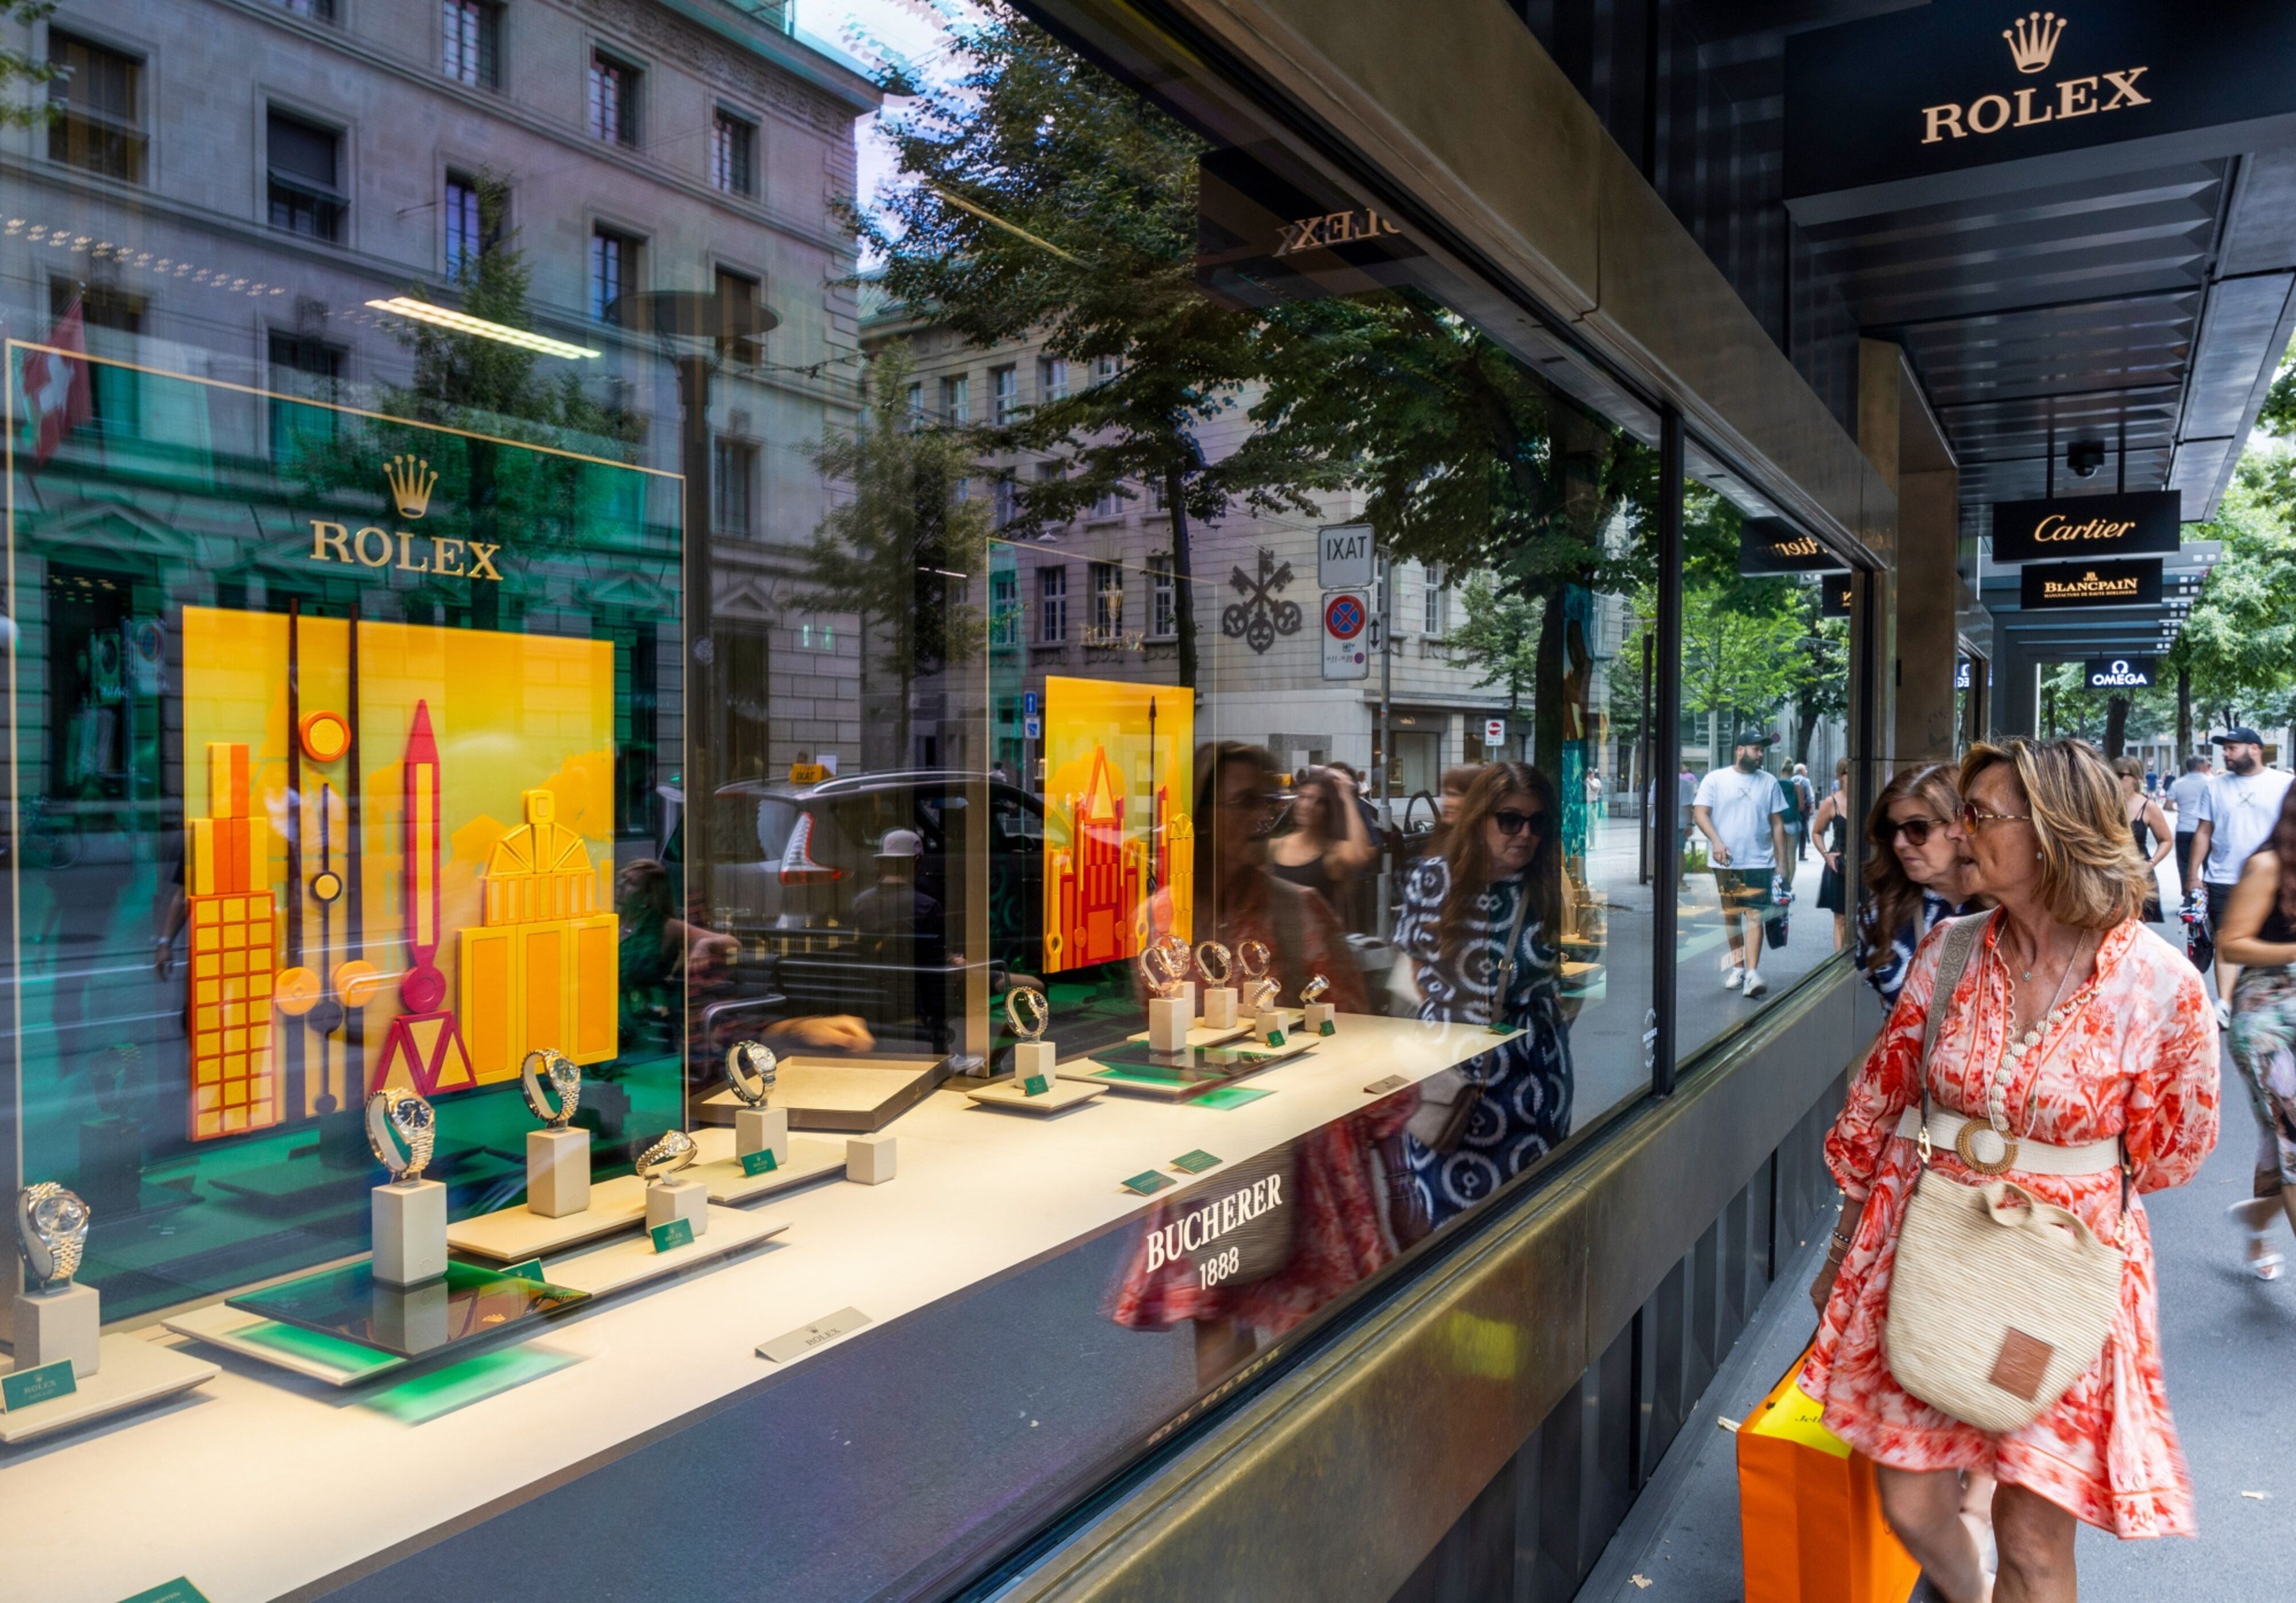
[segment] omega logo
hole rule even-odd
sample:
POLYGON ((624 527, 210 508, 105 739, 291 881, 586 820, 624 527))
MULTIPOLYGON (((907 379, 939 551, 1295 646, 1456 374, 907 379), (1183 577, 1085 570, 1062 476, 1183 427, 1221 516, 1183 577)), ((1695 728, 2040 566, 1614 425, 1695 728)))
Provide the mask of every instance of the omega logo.
MULTIPOLYGON (((2062 80, 2046 86, 2054 95, 2035 103, 2046 92, 2037 87, 2020 88, 2011 95, 1988 93, 1964 105, 1955 102, 1922 108, 1924 127, 1923 144, 1997 133, 2009 127, 2022 127, 2152 103, 2137 86, 2137 80, 2151 69, 2136 67, 2062 80)), ((2028 76, 2046 70, 2069 22, 2052 12, 2030 14, 2003 32, 2017 70, 2028 76)))
POLYGON ((2140 687, 2149 686, 2152 682, 2150 676, 2144 671, 2132 669, 2126 660, 2115 659, 2111 662, 2108 668, 2092 672, 2088 678, 2091 687, 2136 686, 2140 687))

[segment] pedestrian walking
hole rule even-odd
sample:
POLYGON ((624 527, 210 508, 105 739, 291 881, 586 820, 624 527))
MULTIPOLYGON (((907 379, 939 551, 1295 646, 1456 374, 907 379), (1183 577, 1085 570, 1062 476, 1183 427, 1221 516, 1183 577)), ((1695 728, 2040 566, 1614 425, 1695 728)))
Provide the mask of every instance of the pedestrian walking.
MULTIPOLYGON (((2210 932, 2219 928, 2225 908, 2247 859, 2268 839, 2292 776, 2264 767, 2260 736, 2251 728, 2238 726, 2211 738, 2223 748, 2226 772, 2210 779, 2200 800, 2191 849, 2192 879, 2200 882, 2210 932)), ((2217 990, 2216 1013, 2219 1025, 2229 1025, 2231 995, 2237 965, 2218 951, 2214 964, 2217 990)))
POLYGON ((1376 843, 1356 805, 1355 785, 1343 769, 1311 767, 1297 778, 1294 796, 1268 845, 1268 869, 1277 877, 1320 895, 1348 929, 1368 930, 1369 918, 1363 891, 1369 887, 1368 875, 1377 859, 1376 843))
POLYGON ((1819 803, 1806 763, 1798 761, 1792 765, 1787 783, 1794 806, 1797 861, 1805 860, 1815 829, 1814 816, 1819 803))
MULTIPOLYGON (((2138 759, 2124 756, 2112 761, 2120 784, 2133 843, 2151 871, 2172 851, 2172 832, 2160 807, 2144 793, 2143 768, 2138 759)), ((2157 893, 2157 873, 2153 880, 2156 892, 2146 900, 2141 917, 2146 924, 2161 923, 2164 914, 2157 893)))
POLYGON ((2180 899, 2189 901, 2194 886, 2192 872, 2192 836, 2197 830, 2199 808, 2213 770, 2210 757, 2196 753, 2186 760, 2183 774, 2169 785, 2165 810, 2173 818, 2180 899))
POLYGON ((1736 736, 1732 767, 1710 770, 1698 784, 1691 810, 1694 826, 1706 836, 1728 944, 1723 987, 1755 999, 1767 991, 1757 970, 1763 944, 1762 922, 1773 900, 1774 883, 1789 858, 1785 817, 1791 807, 1777 777, 1759 766, 1774 737, 1766 732, 1747 730, 1736 736))
POLYGON ((2229 1210, 2248 1234, 2247 1266, 2261 1280, 2277 1279, 2285 1260, 2270 1244, 2272 1221, 2284 1213, 2296 1228, 2296 789, 2284 795, 2272 835, 2247 861, 2225 911, 2218 949, 2239 966, 2232 998, 2231 1054, 2247 1090, 2260 1133, 2253 1195, 2229 1210))
POLYGON ((1823 866, 1817 905, 1833 917, 1833 950, 1840 951, 1849 944, 1846 858, 1849 803, 1847 789, 1849 759, 1838 759, 1833 788, 1816 806, 1811 820, 1811 831, 1818 836, 1823 866))
MULTIPOLYGON (((1874 1459, 1884 1516, 1948 1603, 2069 1603, 2077 1597, 2073 1537, 2078 1521, 2128 1539, 2192 1533, 2194 1498, 2162 1385, 2150 1228, 2136 1195, 2186 1182, 2215 1142, 2218 1035, 2202 982, 2178 952, 2135 919, 2146 891, 2112 771, 2085 742, 2018 740, 1972 747, 1959 774, 1963 803, 1950 834, 1971 866, 1968 889, 1997 903, 1963 934, 1957 919, 1922 943, 1883 1033, 1861 1065, 1825 1151, 1848 1200, 1812 1294, 1823 1313, 1803 1385, 1823 1402, 1825 1426, 1874 1459), (2100 1355, 2027 1425, 1984 1431, 1915 1397, 1899 1385, 1882 1343, 1904 1221, 1916 1186, 1980 1185, 1997 1173, 2034 1202, 2066 1210, 2120 1255, 2118 1297, 2100 1355), (1960 1509, 1962 1470, 1992 1475, 2000 1586, 1994 1590, 1960 1509), (1935 995, 1948 946, 1959 972, 1935 995), (1933 1045, 1923 1041, 1933 1009, 1939 1013, 1933 1045)), ((2047 1366, 2014 1344, 2013 1325, 1987 1385, 2026 1403, 2040 1397, 2047 1366)), ((1971 1287, 2000 1303, 2042 1295, 2024 1284, 1971 1287)))
POLYGON ((1865 878, 1868 892, 1859 933, 1858 966, 1886 1006, 1894 1006, 1919 945, 1943 920, 1975 909, 1967 888, 1968 866, 1949 832, 1961 807, 1957 772, 1950 766, 1933 764, 1900 771, 1885 785, 1867 821, 1865 878))

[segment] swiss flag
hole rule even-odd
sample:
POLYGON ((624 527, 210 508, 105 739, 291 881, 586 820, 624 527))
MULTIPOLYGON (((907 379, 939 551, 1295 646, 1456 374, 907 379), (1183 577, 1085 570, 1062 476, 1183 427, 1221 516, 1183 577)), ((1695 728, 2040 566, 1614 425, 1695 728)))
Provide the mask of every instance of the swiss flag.
POLYGON ((90 370, 86 357, 81 300, 75 298, 52 330, 45 343, 50 349, 35 349, 25 357, 22 371, 28 414, 36 433, 32 457, 36 465, 45 465, 57 450, 66 434, 92 417, 90 370))

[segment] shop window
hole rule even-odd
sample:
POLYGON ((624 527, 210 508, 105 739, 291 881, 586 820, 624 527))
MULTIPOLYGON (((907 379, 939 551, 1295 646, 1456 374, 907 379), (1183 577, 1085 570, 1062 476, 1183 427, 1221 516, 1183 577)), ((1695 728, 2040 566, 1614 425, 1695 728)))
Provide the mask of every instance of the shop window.
POLYGON ((1068 639, 1068 574, 1065 565, 1047 564, 1038 568, 1038 606, 1039 622, 1038 643, 1045 645, 1063 644, 1068 639))
POLYGON ((587 130, 594 139, 634 147, 638 142, 638 94, 642 74, 638 69, 602 52, 594 52, 590 57, 586 86, 587 130))
POLYGON ((441 0, 442 32, 442 71, 449 79, 470 86, 492 89, 500 86, 502 8, 488 0, 441 0))
POLYGON ((713 112, 709 142, 710 180, 719 192, 750 198, 756 194, 756 158, 757 124, 720 108, 713 112))
POLYGON ((52 27, 49 35, 49 62, 60 73, 49 81, 48 152, 51 160, 105 177, 134 184, 144 181, 147 139, 143 122, 143 61, 52 27))
POLYGON ((340 132, 273 108, 267 115, 268 217, 271 226, 330 242, 341 240, 347 204, 342 178, 343 141, 340 132))
POLYGON ((754 534, 758 453, 756 444, 746 440, 721 438, 713 442, 713 487, 712 522, 719 532, 743 535, 754 534))
POLYGON ((590 248, 589 297, 591 316, 602 321, 620 322, 625 317, 619 304, 625 295, 636 292, 638 287, 636 267, 641 243, 634 237, 601 225, 593 229, 590 248))

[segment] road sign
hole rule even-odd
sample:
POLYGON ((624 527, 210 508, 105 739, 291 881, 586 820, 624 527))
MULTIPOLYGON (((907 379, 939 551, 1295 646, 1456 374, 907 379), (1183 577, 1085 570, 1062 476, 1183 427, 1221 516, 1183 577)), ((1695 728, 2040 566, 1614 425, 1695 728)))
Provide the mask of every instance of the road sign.
POLYGON ((1023 697, 1023 716, 1029 718, 1036 718, 1039 712, 1038 692, 1025 692, 1023 697))
POLYGON ((1503 744, 1506 735, 1505 719, 1499 718, 1490 718, 1483 721, 1483 744, 1487 747, 1495 747, 1503 744))
POLYGON ((1040 740, 1043 736, 1042 720, 1039 717, 1030 716, 1024 719, 1024 738, 1032 741, 1040 740))
POLYGON ((1323 609, 1322 677, 1326 679, 1349 679, 1368 678, 1370 612, 1365 591, 1342 590, 1324 596, 1323 609))
POLYGON ((1324 527, 1318 531, 1318 576, 1320 588, 1325 591, 1369 588, 1374 581, 1373 529, 1369 523, 1357 523, 1324 527))

